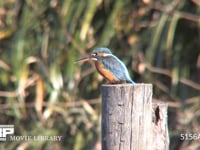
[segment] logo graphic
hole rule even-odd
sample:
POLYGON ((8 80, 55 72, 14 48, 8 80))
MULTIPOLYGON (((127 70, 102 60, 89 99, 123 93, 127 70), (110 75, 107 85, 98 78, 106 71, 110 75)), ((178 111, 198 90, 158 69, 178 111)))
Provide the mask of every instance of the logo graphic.
POLYGON ((57 136, 53 135, 55 136, 41 135, 20 135, 15 136, 14 133, 14 125, 0 125, 0 142, 3 141, 60 141, 62 140, 62 136, 57 136))
POLYGON ((0 125, 0 141, 7 141, 5 140, 9 137, 7 135, 15 134, 14 133, 14 125, 0 125))

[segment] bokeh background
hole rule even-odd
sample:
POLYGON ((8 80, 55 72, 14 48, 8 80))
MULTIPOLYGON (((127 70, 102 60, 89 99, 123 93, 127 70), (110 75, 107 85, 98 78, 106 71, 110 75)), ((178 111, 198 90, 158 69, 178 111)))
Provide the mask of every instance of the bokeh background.
POLYGON ((63 136, 62 142, 56 142, 42 141, 38 142, 32 141, 1 142, 0 149, 51 149, 96 150, 101 149, 101 128, 100 124, 101 112, 101 84, 106 83, 104 79, 97 73, 92 63, 76 64, 76 60, 89 53, 96 47, 107 47, 125 63, 129 70, 131 76, 135 82, 153 83, 153 99, 168 103, 168 122, 170 138, 170 150, 184 149, 191 150, 199 149, 200 138, 196 140, 180 140, 180 133, 200 134, 200 0, 194 0, 81 0, 0 0, 0 124, 15 124, 15 135, 58 135, 63 136))

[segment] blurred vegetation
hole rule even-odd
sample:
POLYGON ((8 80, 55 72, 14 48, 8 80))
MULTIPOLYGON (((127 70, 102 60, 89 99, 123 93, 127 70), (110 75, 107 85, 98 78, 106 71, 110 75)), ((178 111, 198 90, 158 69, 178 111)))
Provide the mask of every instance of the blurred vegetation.
POLYGON ((97 73, 92 63, 87 63, 80 65, 73 63, 80 57, 91 52, 94 47, 109 47, 118 57, 124 61, 128 68, 133 79, 137 82, 153 83, 154 87, 154 100, 158 100, 168 102, 169 106, 169 115, 168 113, 170 136, 170 149, 199 149, 199 140, 187 141, 180 141, 180 133, 200 133, 200 29, 200 2, 197 0, 139 0, 135 1, 131 0, 94 0, 90 1, 74 0, 0 0, 0 7, 0 124, 15 124, 15 135, 58 135, 63 136, 62 142, 50 142, 46 141, 36 142, 29 142, 21 141, 1 143, 0 149, 71 149, 78 150, 101 149, 100 130, 101 105, 100 94, 100 88, 101 84, 106 82, 97 73))

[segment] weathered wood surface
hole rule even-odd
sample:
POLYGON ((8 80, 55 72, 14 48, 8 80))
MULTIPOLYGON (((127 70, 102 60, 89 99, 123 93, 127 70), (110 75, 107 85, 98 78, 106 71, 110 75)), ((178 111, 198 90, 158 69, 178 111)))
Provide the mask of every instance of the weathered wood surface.
POLYGON ((102 150, 152 150, 153 144, 152 145, 153 140, 152 129, 153 124, 152 121, 152 84, 138 84, 134 85, 130 84, 118 84, 116 85, 102 85, 102 150))
POLYGON ((153 150, 168 150, 169 148, 169 139, 168 128, 167 115, 167 111, 168 105, 166 103, 160 102, 153 102, 153 127, 152 125, 153 137, 154 141, 153 142, 153 150))

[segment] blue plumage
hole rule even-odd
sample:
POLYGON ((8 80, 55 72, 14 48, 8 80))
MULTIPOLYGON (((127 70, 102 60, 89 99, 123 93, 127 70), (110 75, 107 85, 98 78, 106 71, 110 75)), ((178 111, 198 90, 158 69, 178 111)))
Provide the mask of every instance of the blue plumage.
POLYGON ((101 75, 105 78, 111 83, 120 83, 125 81, 129 83, 135 84, 135 82, 131 80, 127 69, 123 62, 120 60, 114 55, 111 52, 108 48, 98 48, 92 51, 91 55, 85 57, 78 60, 77 62, 83 62, 91 60, 93 60, 95 63, 96 68, 101 75))
POLYGON ((105 53, 105 55, 104 56, 99 55, 99 57, 97 54, 96 58, 97 56, 97 61, 100 61, 103 65, 105 69, 107 69, 112 72, 113 75, 120 81, 126 81, 134 84, 136 82, 132 81, 130 77, 127 69, 123 62, 116 57, 116 56, 112 54, 110 50, 107 48, 98 48, 93 51, 93 53, 105 53))

